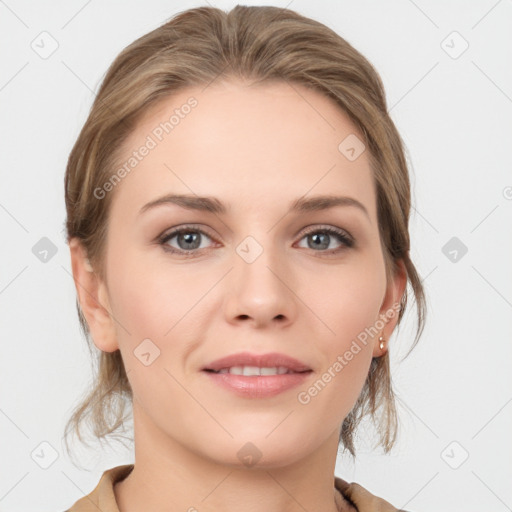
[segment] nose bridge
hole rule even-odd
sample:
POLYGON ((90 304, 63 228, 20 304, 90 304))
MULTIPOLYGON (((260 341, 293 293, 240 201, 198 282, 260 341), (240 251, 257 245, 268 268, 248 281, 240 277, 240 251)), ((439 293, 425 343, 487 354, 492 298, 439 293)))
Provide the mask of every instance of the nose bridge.
POLYGON ((283 283, 274 275, 281 272, 283 254, 282 249, 274 241, 272 236, 268 234, 258 234, 257 237, 249 235, 236 246, 235 272, 238 276, 243 287, 251 286, 254 294, 257 290, 276 293, 282 293, 283 283))
POLYGON ((252 317, 259 325, 277 318, 290 320, 294 312, 294 300, 293 295, 285 284, 289 279, 284 260, 283 248, 274 242, 274 238, 266 232, 255 235, 248 235, 236 246, 233 256, 233 270, 230 277, 226 314, 232 319, 240 317, 252 317))

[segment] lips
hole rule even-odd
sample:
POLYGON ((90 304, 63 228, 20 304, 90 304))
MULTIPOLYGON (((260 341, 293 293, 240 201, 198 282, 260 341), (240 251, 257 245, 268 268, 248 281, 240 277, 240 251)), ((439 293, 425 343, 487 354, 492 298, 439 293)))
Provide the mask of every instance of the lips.
POLYGON ((274 353, 263 354, 259 355, 243 352, 225 357, 214 361, 202 368, 202 372, 210 382, 240 397, 254 399, 269 399, 305 383, 310 377, 313 371, 308 365, 284 354, 274 353))
MULTIPOLYGON (((242 368, 245 373, 257 375, 254 368, 264 369, 277 368, 278 374, 289 373, 301 373, 313 371, 310 367, 298 360, 287 355, 278 353, 256 354, 252 354, 248 352, 242 352, 218 359, 205 366, 202 370, 217 373, 227 370, 232 370, 239 374, 242 368)), ((263 370, 259 375, 265 375, 265 370, 263 370)))

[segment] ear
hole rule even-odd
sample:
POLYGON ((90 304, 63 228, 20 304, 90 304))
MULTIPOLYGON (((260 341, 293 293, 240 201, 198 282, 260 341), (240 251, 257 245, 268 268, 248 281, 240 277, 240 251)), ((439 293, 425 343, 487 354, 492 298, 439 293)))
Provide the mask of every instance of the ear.
POLYGON ((81 243, 77 238, 72 238, 69 243, 71 257, 72 271, 78 298, 82 312, 87 322, 90 334, 95 345, 99 349, 105 352, 113 352, 119 348, 115 331, 114 319, 110 312, 110 307, 106 285, 94 271, 87 257, 86 252, 81 243))
POLYGON ((379 335, 374 337, 373 357, 381 357, 386 353, 389 340, 398 322, 399 306, 407 284, 407 273, 405 265, 402 259, 397 261, 398 267, 395 274, 391 277, 387 285, 385 297, 379 312, 379 317, 384 325, 380 331, 386 343, 382 350, 379 345, 379 335))

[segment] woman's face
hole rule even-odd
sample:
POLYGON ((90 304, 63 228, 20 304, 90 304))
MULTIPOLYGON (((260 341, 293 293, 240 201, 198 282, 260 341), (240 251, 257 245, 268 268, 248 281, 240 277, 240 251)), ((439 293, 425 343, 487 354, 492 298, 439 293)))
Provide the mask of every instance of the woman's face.
POLYGON ((256 463, 268 467, 292 463, 328 444, 337 444, 340 426, 353 406, 364 383, 372 357, 382 355, 377 340, 382 331, 387 340, 396 322, 396 315, 383 328, 379 318, 399 302, 406 282, 402 279, 387 283, 378 230, 375 187, 361 135, 343 112, 329 98, 301 86, 278 83, 253 86, 233 81, 186 89, 150 109, 126 142, 117 174, 121 181, 97 191, 97 197, 114 194, 109 219, 105 282, 100 284, 98 298, 110 313, 100 320, 90 314, 88 319, 95 344, 104 351, 120 349, 134 395, 135 426, 158 441, 158 451, 180 447, 225 464, 256 463), (245 373, 259 373, 251 366, 270 368, 262 373, 275 374, 278 365, 293 373, 284 375, 239 375, 240 368, 217 374, 204 369, 245 366, 245 373), (215 360, 241 354, 256 356, 278 354, 275 358, 234 360, 214 365, 215 360), (299 361, 303 368, 294 367, 278 355, 299 361), (350 198, 331 203, 318 197, 350 198), (173 232, 179 228, 188 230, 180 235, 173 232), (183 194, 187 199, 170 199, 183 194))

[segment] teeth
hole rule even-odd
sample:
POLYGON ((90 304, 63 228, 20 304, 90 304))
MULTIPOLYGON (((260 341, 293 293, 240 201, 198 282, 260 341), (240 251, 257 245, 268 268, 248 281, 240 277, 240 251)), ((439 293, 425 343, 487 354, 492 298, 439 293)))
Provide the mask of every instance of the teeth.
POLYGON ((248 376, 273 375, 280 375, 288 373, 293 373, 285 367, 263 367, 263 368, 252 366, 233 366, 235 367, 221 369, 218 373, 224 374, 228 373, 236 375, 248 376))
MULTIPOLYGON (((243 367, 239 367, 240 373, 237 374, 239 375, 250 376, 261 375, 260 370, 260 368, 256 367, 247 366, 243 367)), ((230 372, 233 373, 234 368, 231 368, 230 372)))

